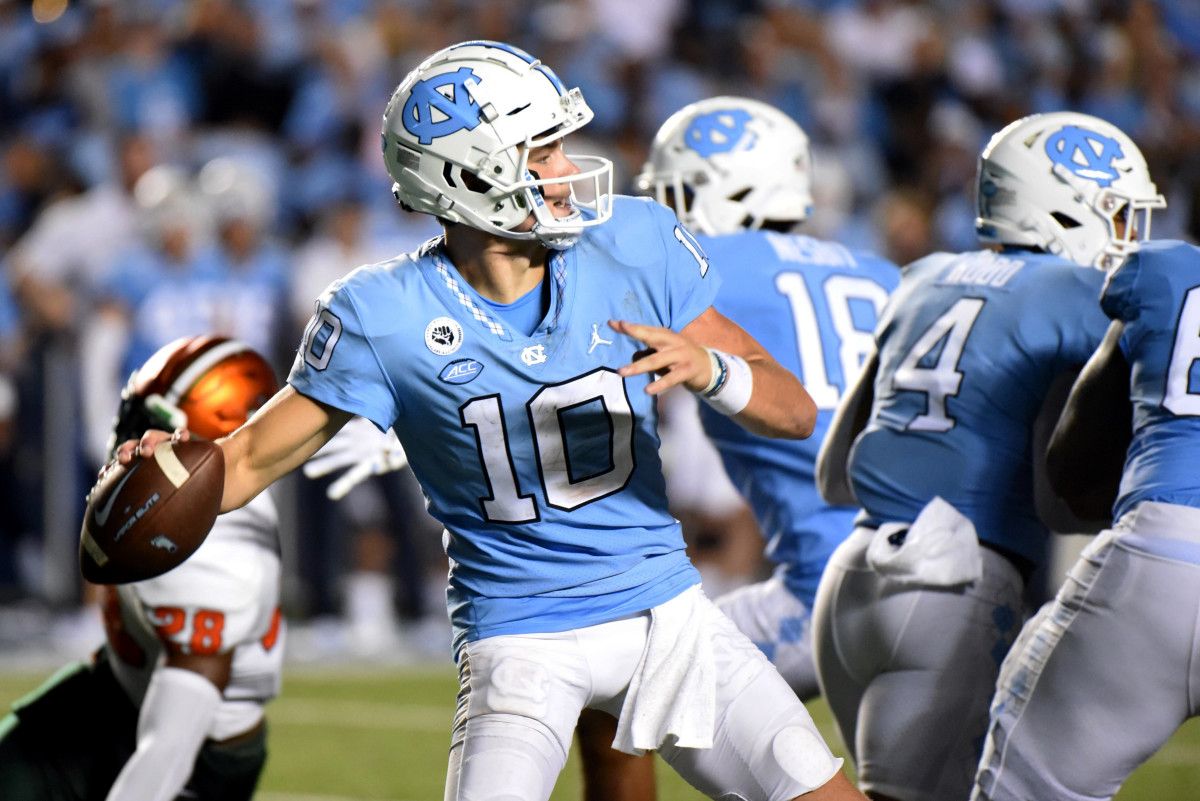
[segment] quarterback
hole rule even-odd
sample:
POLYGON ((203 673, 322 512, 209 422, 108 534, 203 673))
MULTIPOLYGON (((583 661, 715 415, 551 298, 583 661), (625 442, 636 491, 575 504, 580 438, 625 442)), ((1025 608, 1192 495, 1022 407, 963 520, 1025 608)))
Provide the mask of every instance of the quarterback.
POLYGON ((1135 143, 1112 125, 1087 115, 1062 112, 1025 117, 994 135, 979 159, 976 226, 981 242, 998 248, 958 254, 933 254, 908 266, 876 332, 877 354, 839 410, 817 465, 824 497, 832 501, 858 500, 863 509, 854 532, 833 554, 816 596, 814 648, 820 684, 859 769, 861 784, 872 797, 905 801, 955 801, 969 795, 999 666, 1021 626, 1024 582, 1044 552, 1048 532, 1035 511, 1035 424, 1058 411, 1052 386, 1076 373, 1100 343, 1108 323, 1096 303, 1106 272, 1134 250, 1148 230, 1151 209, 1164 205, 1135 143))
MULTIPOLYGON (((668 513, 658 455, 653 396, 681 384, 755 432, 794 438, 811 434, 815 409, 802 386, 746 333, 711 307, 719 280, 697 242, 670 211, 651 201, 612 195, 612 163, 594 156, 565 156, 562 140, 593 117, 581 94, 528 54, 505 44, 474 40, 436 52, 408 75, 393 94, 383 118, 383 152, 399 203, 442 220, 445 233, 411 254, 356 270, 332 285, 318 300, 286 387, 245 426, 221 442, 226 462, 225 509, 237 508, 309 457, 355 414, 396 432, 444 533, 451 568, 447 596, 462 691, 452 728, 446 799, 547 799, 566 758, 573 727, 583 707, 603 709, 619 719, 618 746, 633 753, 656 748, 689 782, 713 798, 734 794, 764 801, 858 797, 802 705, 759 651, 701 594, 677 524, 668 513)), ((151 453, 161 435, 121 445, 122 461, 151 453)))
MULTIPOLYGON (((184 564, 154 579, 104 589, 106 644, 88 661, 67 666, 36 691, 15 704, 12 713, 0 723, 0 797, 8 801, 105 798, 109 801, 169 801, 177 796, 212 801, 250 801, 266 759, 265 704, 279 693, 284 629, 278 607, 281 575, 277 511, 265 493, 243 508, 219 517, 203 544, 184 564)), ((219 337, 186 337, 164 346, 133 374, 123 393, 112 444, 152 431, 181 427, 213 439, 231 432, 277 389, 276 377, 266 360, 242 343, 219 337)))

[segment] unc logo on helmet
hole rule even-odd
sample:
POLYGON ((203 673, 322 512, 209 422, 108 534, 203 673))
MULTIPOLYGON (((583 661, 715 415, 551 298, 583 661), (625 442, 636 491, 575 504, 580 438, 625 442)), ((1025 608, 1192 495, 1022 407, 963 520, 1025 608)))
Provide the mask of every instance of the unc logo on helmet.
POLYGON ((482 113, 467 87, 467 82, 478 83, 479 79, 469 67, 463 67, 454 72, 433 76, 417 83, 413 86, 402 112, 403 127, 423 145, 428 145, 435 139, 464 130, 474 130, 482 120, 482 113))
POLYGON ((1113 163, 1115 159, 1124 157, 1120 143, 1114 139, 1076 125, 1068 125, 1053 134, 1046 140, 1045 149, 1047 155, 1054 164, 1062 166, 1078 177, 1096 182, 1100 187, 1109 187, 1120 175, 1113 163))
MULTIPOLYGON (((741 109, 728 109, 715 111, 696 117, 685 131, 684 142, 704 158, 717 154, 729 152, 739 147, 746 133, 746 127, 752 118, 750 113, 741 109)), ((753 146, 753 137, 743 148, 748 149, 753 146)))

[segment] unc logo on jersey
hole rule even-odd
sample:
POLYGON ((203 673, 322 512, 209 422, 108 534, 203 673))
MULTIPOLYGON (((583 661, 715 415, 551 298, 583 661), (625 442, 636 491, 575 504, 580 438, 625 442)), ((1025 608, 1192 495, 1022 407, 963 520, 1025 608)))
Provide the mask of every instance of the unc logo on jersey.
POLYGON ((749 112, 739 109, 730 109, 711 112, 695 118, 685 131, 684 139, 689 147, 705 158, 717 154, 729 152, 737 148, 746 149, 753 147, 755 137, 742 144, 747 132, 747 124, 753 119, 749 112))
POLYGON ((435 139, 464 130, 474 130, 482 121, 481 110, 470 94, 468 83, 477 83, 478 79, 470 68, 462 67, 455 72, 433 76, 414 84, 402 112, 404 130, 417 137, 419 144, 428 145, 435 139))
POLYGON ((547 359, 544 345, 538 344, 524 348, 521 353, 521 358, 524 364, 528 366, 532 366, 544 363, 547 359))
POLYGON ((439 379, 444 382, 459 385, 468 383, 474 380, 484 368, 483 364, 473 359, 465 358, 452 361, 439 373, 439 379))
POLYGON ((1124 155, 1119 142, 1114 139, 1076 125, 1067 125, 1046 139, 1045 152, 1053 163, 1066 169, 1078 177, 1096 182, 1100 187, 1109 187, 1120 175, 1113 162, 1124 155))
POLYGON ((448 317, 438 317, 431 321, 425 329, 425 343, 430 350, 437 355, 448 355, 455 352, 461 347, 463 340, 463 328, 455 319, 448 317))

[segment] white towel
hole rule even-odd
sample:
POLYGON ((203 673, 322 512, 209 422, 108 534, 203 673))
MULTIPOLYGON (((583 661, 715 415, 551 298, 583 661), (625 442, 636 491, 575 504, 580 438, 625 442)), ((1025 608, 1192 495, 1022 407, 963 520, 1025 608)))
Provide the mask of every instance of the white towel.
POLYGON ((635 756, 656 749, 670 737, 679 748, 711 748, 714 740, 716 693, 716 678, 708 610, 712 607, 697 585, 651 610, 652 618, 646 647, 631 680, 620 714, 612 748, 635 756))
POLYGON ((972 522, 942 498, 936 496, 922 510, 912 523, 887 523, 879 526, 867 549, 866 560, 875 571, 896 583, 940 587, 950 587, 977 582, 982 574, 982 562, 976 530, 972 522))

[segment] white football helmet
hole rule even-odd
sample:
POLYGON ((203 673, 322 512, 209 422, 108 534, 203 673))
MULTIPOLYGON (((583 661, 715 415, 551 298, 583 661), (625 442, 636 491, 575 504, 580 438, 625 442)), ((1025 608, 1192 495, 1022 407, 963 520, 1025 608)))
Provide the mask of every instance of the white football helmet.
POLYGON ((217 157, 205 164, 198 173, 197 180, 200 190, 216 222, 223 225, 234 220, 244 220, 256 228, 262 228, 269 222, 273 204, 270 188, 266 179, 258 170, 229 157, 217 157))
POLYGON ((568 90, 551 69, 514 46, 490 41, 470 41, 448 47, 429 57, 405 78, 389 100, 383 119, 383 154, 397 200, 415 210, 513 239, 536 239, 549 248, 562 249, 574 244, 585 228, 605 222, 612 214, 612 162, 597 156, 569 156, 582 172, 546 180, 533 175, 526 164, 530 150, 556 141, 586 125, 594 116, 578 89, 568 90), (546 206, 540 190, 544 185, 569 183, 577 212, 559 220, 546 206), (512 231, 533 213, 536 222, 531 232, 512 231))
POLYGON ((759 228, 766 222, 796 223, 806 219, 812 206, 809 141, 802 129, 786 114, 765 103, 742 97, 716 97, 688 105, 674 114, 658 129, 648 160, 636 181, 639 191, 653 193, 659 202, 673 207, 684 224, 697 232, 714 235, 759 228))
POLYGON ((211 222, 193 182, 187 172, 172 165, 163 164, 152 167, 139 178, 134 187, 133 196, 138 212, 139 227, 147 240, 156 246, 161 246, 165 238, 173 231, 185 231, 193 244, 208 235, 211 222))
POLYGON ((977 180, 977 235, 983 243, 1037 247, 1080 264, 1106 270, 1115 268, 1150 235, 1151 210, 1167 205, 1151 179, 1145 160, 1134 142, 1114 125, 1092 116, 1075 112, 1055 112, 1028 116, 1010 124, 994 135, 980 157, 977 180), (1117 222, 1124 220, 1124 229, 1118 233, 1117 222))

